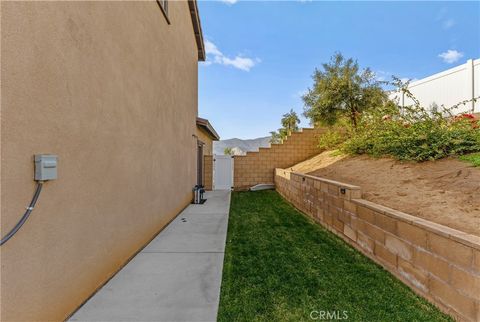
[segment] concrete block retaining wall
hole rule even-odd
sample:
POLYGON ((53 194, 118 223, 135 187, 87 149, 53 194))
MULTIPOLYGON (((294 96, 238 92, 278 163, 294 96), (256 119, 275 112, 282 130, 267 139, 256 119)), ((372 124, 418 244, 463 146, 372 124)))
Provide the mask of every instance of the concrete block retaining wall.
POLYGON ((274 183, 274 178, 275 168, 284 168, 295 164, 305 160, 321 152, 321 150, 318 146, 318 136, 326 131, 324 128, 305 128, 298 132, 294 132, 281 143, 277 144, 273 144, 268 148, 259 148, 259 152, 247 152, 246 155, 234 157, 234 190, 245 190, 257 184, 264 183, 274 183))
POLYGON ((213 189, 213 155, 205 155, 204 158, 204 167, 203 172, 204 170, 203 177, 205 189, 209 191, 213 189))
POLYGON ((424 297, 455 318, 466 321, 480 321, 480 237, 465 233, 362 199, 360 187, 280 169, 275 169, 275 182, 277 191, 297 208, 381 265, 406 284, 418 294, 424 297))

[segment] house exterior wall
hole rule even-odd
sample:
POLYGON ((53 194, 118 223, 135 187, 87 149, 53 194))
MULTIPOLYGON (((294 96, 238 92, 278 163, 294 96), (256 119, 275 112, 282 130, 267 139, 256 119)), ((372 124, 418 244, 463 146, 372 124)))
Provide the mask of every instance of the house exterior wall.
POLYGON ((129 2, 1 2, 1 236, 5 235, 18 221, 32 197, 35 186, 33 179, 33 155, 39 153, 58 154, 58 180, 45 183, 36 208, 27 222, 15 236, 1 247, 1 321, 63 320, 70 314, 190 202, 196 178, 196 138, 197 94, 197 49, 188 4, 184 1, 169 1, 170 26, 155 1, 129 2))
POLYGON ((197 128, 197 133, 198 139, 204 143, 204 155, 213 155, 213 141, 211 137, 209 136, 207 132, 202 129, 198 127, 197 128))
POLYGON ((402 281, 418 294, 426 298, 447 313, 462 321, 478 321, 480 317, 480 237, 468 234, 362 199, 360 187, 338 182, 315 176, 305 175, 282 169, 276 169, 275 182, 277 191, 297 208, 330 231, 341 237, 348 243, 379 264, 402 281))
POLYGON ((206 190, 212 190, 213 182, 213 141, 210 135, 206 131, 201 128, 197 126, 197 134, 198 140, 204 143, 203 150, 203 184, 206 190))

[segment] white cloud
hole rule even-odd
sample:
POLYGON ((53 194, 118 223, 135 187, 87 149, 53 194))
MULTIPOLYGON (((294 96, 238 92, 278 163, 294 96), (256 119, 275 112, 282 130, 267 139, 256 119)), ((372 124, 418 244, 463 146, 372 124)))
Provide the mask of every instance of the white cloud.
POLYGON ((205 50, 207 55, 221 56, 223 55, 218 49, 215 44, 207 40, 205 40, 205 50))
POLYGON ((443 28, 447 30, 448 29, 449 29, 455 25, 456 23, 454 19, 450 18, 444 21, 443 22, 443 28))
POLYGON ((222 2, 229 4, 234 4, 239 0, 219 0, 222 2))
POLYGON ((256 63, 253 59, 245 57, 237 56, 236 57, 232 59, 227 57, 221 57, 221 64, 228 65, 230 65, 234 67, 245 71, 249 71, 256 63))
POLYGON ((205 63, 208 66, 214 63, 227 66, 231 66, 241 70, 248 71, 261 61, 258 58, 254 59, 240 55, 236 55, 235 57, 228 57, 223 54, 217 47, 214 43, 208 40, 205 40, 205 50, 207 54, 207 59, 205 63))
POLYGON ((442 53, 438 55, 445 63, 449 63, 449 64, 453 63, 457 61, 465 55, 463 53, 456 50, 447 50, 447 51, 442 53))

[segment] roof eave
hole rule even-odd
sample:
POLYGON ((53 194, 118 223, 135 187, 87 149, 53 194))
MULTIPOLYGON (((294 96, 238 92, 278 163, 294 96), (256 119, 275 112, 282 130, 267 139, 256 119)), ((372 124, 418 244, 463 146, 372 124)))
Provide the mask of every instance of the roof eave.
POLYGON ((196 0, 188 0, 188 3, 195 36, 198 52, 198 60, 201 61, 205 61, 206 57, 205 49, 202 30, 200 20, 198 9, 197 2, 196 0))
POLYGON ((208 120, 203 118, 197 117, 196 122, 197 126, 199 126, 206 130, 209 133, 213 140, 217 141, 220 140, 220 137, 208 120))

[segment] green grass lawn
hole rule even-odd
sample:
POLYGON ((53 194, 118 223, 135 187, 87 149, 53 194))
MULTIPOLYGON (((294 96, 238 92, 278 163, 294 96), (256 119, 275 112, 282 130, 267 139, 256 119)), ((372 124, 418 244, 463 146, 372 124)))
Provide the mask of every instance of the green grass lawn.
POLYGON ((345 310, 348 316, 347 321, 453 321, 426 301, 417 296, 408 288, 386 271, 348 245, 342 240, 313 222, 290 205, 275 191, 262 191, 258 192, 233 192, 230 214, 218 321, 312 321, 310 315, 313 310, 313 317, 319 317, 320 311, 339 312, 342 318, 345 310))
POLYGON ((480 153, 472 153, 474 154, 470 154, 461 156, 460 157, 461 160, 469 162, 473 164, 474 166, 479 167, 480 167, 480 153))

